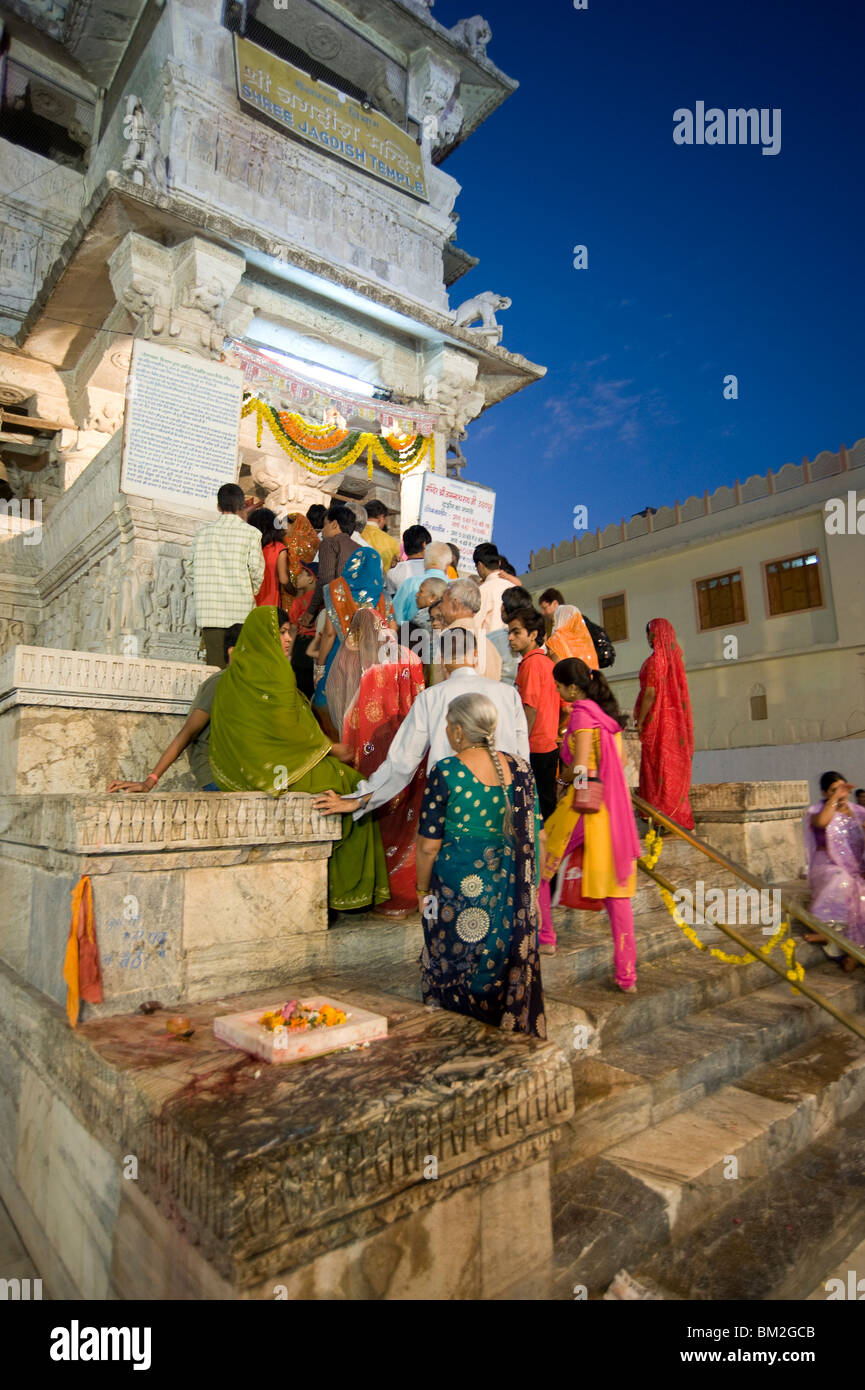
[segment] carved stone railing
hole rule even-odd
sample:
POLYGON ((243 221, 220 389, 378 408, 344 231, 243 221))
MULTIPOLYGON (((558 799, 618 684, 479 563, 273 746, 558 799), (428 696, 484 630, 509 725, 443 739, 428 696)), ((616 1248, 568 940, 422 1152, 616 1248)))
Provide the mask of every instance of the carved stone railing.
POLYGON ((202 681, 217 669, 200 664, 19 645, 0 659, 0 713, 12 705, 42 705, 94 709, 120 708, 126 711, 145 711, 186 716, 190 703, 202 681))
POLYGON ((90 876, 103 980, 104 1003, 85 1007, 85 1015, 127 1013, 149 998, 169 1004, 287 980, 302 965, 308 970, 320 960, 327 931, 328 861, 333 841, 341 836, 340 818, 325 818, 313 809, 311 795, 290 793, 275 799, 260 793, 155 794, 74 796, 29 794, 0 796, 0 869, 6 890, 0 897, 0 956, 34 986, 59 1002, 66 996, 61 974, 69 923, 69 896, 82 875, 90 876))

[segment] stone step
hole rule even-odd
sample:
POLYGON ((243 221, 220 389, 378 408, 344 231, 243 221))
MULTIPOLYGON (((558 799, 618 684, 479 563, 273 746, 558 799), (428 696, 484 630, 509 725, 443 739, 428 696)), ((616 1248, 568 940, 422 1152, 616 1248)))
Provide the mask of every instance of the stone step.
POLYGON ((327 932, 319 950, 320 960, 315 962, 314 971, 340 972, 357 969, 365 974, 409 961, 417 963, 423 943, 423 934, 420 916, 416 912, 406 919, 389 920, 370 913, 341 913, 327 932))
MULTIPOLYGON (((565 1022, 588 1022, 591 1035, 580 1044, 593 1055, 607 1051, 609 1045, 650 1032, 705 1009, 748 994, 776 979, 759 960, 747 965, 731 965, 695 948, 672 922, 675 938, 670 938, 664 919, 671 921, 665 910, 651 919, 651 930, 637 927, 638 987, 636 995, 626 995, 613 983, 612 943, 580 948, 541 959, 550 1035, 569 1050, 575 1046, 574 1039, 563 1031, 565 1022), (575 1008, 586 1017, 573 1014, 575 1008)), ((797 940, 797 959, 808 968, 825 960, 819 948, 797 940)), ((699 933, 701 941, 738 954, 738 948, 720 933, 701 926, 699 933)), ((765 944, 766 939, 749 932, 748 936, 757 951, 765 944)))
MULTIPOLYGON (((604 1046, 603 1061, 652 1083, 654 1114, 666 1107, 668 1113, 681 1108, 696 1086, 708 1091, 764 1061, 801 1044, 806 1039, 832 1026, 832 1017, 803 996, 793 994, 788 984, 780 982, 689 1015, 684 1024, 672 1023, 653 1032, 604 1046)), ((865 975, 845 976, 835 964, 826 961, 808 970, 809 980, 827 1000, 853 1014, 865 1007, 865 975)), ((753 967, 727 967, 739 973, 753 967)))
MULTIPOLYGON (((801 995, 793 996, 788 985, 780 982, 743 997, 736 997, 646 1034, 604 1047, 601 1054, 577 1056, 571 1047, 576 1110, 554 1150, 556 1168, 566 1169, 692 1106, 727 1083, 835 1026, 833 1018, 801 995)), ((833 964, 824 961, 807 971, 815 987, 830 1001, 854 1014, 865 1005, 865 975, 846 976, 833 964)), ((555 1021, 550 1033, 560 1046, 564 1025, 555 1021)), ((751 967, 725 967, 729 971, 751 967)))
POLYGON ((583 1283, 590 1295, 601 1291, 620 1268, 663 1284, 663 1275, 645 1265, 653 1249, 678 1241, 724 1205, 736 1204, 749 1186, 831 1131, 832 1126, 856 1112, 865 1098, 865 1043, 839 1024, 775 1061, 762 1064, 693 1106, 620 1143, 608 1146, 600 1156, 559 1172, 552 1182, 558 1289, 561 1297, 573 1297, 573 1285, 583 1283))
POLYGON ((865 1237, 865 1109, 861 1107, 819 1139, 736 1194, 681 1241, 658 1251, 633 1272, 638 1281, 644 1276, 676 1297, 712 1301, 777 1301, 808 1298, 814 1291, 814 1269, 831 1269, 844 1262, 844 1254, 865 1237))

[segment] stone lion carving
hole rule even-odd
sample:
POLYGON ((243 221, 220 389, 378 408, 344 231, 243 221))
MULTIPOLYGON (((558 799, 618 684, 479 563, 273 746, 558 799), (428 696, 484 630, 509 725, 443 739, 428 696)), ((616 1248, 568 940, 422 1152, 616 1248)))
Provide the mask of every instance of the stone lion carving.
POLYGON ((482 320, 478 331, 495 334, 495 340, 500 342, 502 330, 497 322, 496 313, 511 307, 512 302, 510 298, 498 295, 490 291, 485 291, 467 300, 456 309, 454 320, 456 326, 469 327, 478 319, 482 320))
POLYGON ((486 49, 492 37, 492 32, 488 23, 482 16, 477 15, 460 21, 450 29, 450 33, 456 41, 468 48, 473 57, 486 58, 486 49))

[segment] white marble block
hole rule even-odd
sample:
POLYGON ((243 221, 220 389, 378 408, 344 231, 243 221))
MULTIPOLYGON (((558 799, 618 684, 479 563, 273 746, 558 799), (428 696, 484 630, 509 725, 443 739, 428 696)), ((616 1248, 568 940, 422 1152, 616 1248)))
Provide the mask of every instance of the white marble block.
MULTIPOLYGON (((265 1009, 216 1017, 213 1021, 214 1036, 222 1041, 264 1061, 275 1063, 298 1061, 336 1051, 356 1043, 364 1043, 387 1036, 387 1018, 352 1005, 322 995, 298 1000, 303 1006, 317 1009, 328 1005, 347 1014, 346 1023, 326 1027, 274 1032, 258 1023, 265 1009)), ((272 1009, 280 1009, 282 1004, 273 1004, 272 1009)))

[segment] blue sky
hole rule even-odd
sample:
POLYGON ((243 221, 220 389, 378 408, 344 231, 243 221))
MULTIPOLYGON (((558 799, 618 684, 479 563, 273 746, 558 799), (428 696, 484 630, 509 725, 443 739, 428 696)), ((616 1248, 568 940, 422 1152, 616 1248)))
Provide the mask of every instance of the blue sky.
MULTIPOLYGON (((581 12, 568 0, 484 0, 481 8, 493 31, 488 56, 521 87, 442 167, 460 181, 458 242, 482 263, 450 289, 452 306, 486 288, 514 299, 501 317, 504 346, 548 367, 547 376, 468 426, 466 476, 497 489, 495 540, 519 570, 528 564, 529 551, 573 535, 573 506, 587 505, 591 529, 630 514, 853 442, 864 434, 863 337, 865 235, 861 71, 865 26, 859 6, 825 0, 819 5, 742 0, 711 7, 688 1, 594 0, 581 12), (673 111, 701 101, 708 107, 781 108, 781 152, 764 156, 759 145, 674 145, 673 111), (588 270, 573 269, 573 246, 588 246, 588 270), (723 399, 723 378, 738 376, 738 400, 723 399)), ((451 25, 471 7, 453 0, 437 0, 434 16, 451 25)))

